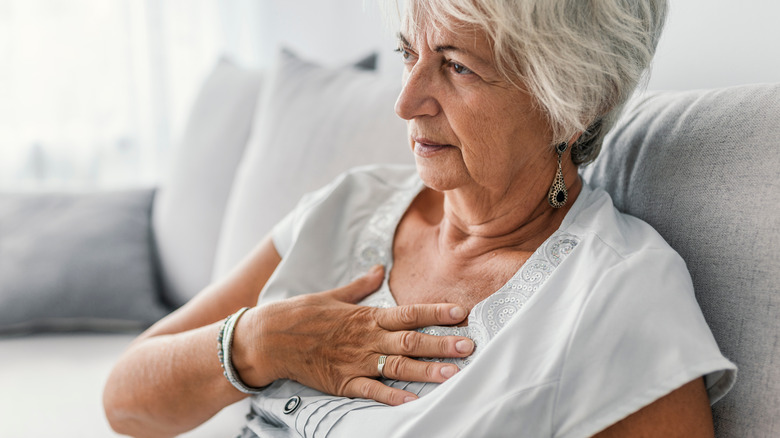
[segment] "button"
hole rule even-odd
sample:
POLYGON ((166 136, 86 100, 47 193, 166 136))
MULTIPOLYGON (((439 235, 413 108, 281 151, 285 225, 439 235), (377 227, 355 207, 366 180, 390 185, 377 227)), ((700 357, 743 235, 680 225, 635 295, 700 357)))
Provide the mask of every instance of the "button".
POLYGON ((283 409, 284 414, 290 414, 292 413, 300 406, 301 402, 301 398, 298 396, 293 396, 285 403, 284 410, 283 409))

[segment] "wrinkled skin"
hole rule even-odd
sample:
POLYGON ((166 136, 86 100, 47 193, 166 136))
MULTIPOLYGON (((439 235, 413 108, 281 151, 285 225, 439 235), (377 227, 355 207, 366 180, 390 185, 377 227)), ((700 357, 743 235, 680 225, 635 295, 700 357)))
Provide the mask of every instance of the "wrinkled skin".
POLYGON ((235 333, 256 333, 255 339, 235 342, 234 363, 245 382, 257 386, 263 386, 276 379, 287 378, 327 393, 341 396, 370 398, 392 405, 397 405, 416 398, 415 394, 387 387, 373 377, 378 376, 377 363, 380 355, 389 355, 384 370, 385 377, 413 381, 442 382, 458 371, 456 365, 415 360, 409 357, 465 357, 473 351, 473 342, 467 338, 429 336, 413 330, 421 326, 461 323, 466 315, 465 309, 449 304, 400 306, 396 308, 384 309, 353 305, 379 287, 383 277, 383 270, 380 268, 344 287, 324 292, 300 296, 258 307, 241 319, 235 333))

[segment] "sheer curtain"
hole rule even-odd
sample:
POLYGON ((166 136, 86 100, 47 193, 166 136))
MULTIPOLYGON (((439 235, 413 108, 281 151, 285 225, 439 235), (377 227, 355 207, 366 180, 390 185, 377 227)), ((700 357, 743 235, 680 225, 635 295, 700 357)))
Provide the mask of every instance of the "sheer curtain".
POLYGON ((178 135, 190 104, 201 82, 221 54, 228 54, 247 64, 255 63, 257 8, 251 0, 0 0, 0 190, 53 189, 94 189, 153 185, 158 181, 168 151, 178 135))

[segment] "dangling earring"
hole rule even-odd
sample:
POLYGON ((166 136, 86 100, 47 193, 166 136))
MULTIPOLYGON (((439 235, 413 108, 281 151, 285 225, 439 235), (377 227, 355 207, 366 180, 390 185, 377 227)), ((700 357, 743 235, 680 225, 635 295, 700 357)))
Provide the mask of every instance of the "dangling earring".
POLYGON ((568 142, 563 142, 556 146, 556 151, 558 155, 557 170, 553 183, 548 193, 548 203, 554 208, 562 208, 566 203, 568 198, 568 194, 562 171, 562 156, 566 151, 568 147, 568 142))

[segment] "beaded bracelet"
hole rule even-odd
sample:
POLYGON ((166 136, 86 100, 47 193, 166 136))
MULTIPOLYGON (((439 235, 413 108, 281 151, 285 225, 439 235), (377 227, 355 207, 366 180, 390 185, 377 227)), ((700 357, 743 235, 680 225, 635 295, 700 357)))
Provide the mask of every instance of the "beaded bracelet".
POLYGON ((264 388, 251 387, 245 384, 240 378, 232 363, 231 355, 232 351, 233 331, 238 320, 249 308, 245 307, 226 318, 220 328, 218 335, 218 356, 224 375, 227 379, 235 388, 243 393, 252 395, 259 394, 264 388))

